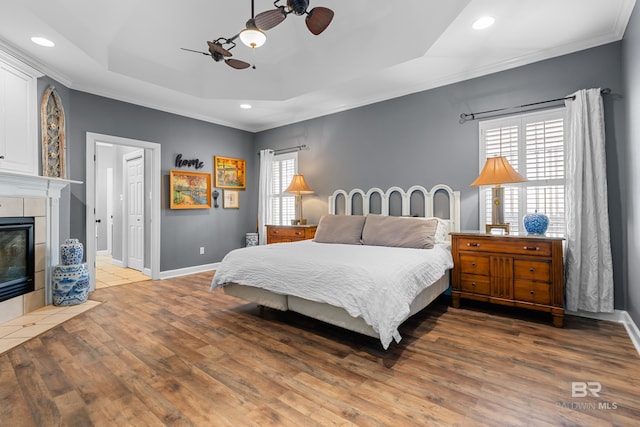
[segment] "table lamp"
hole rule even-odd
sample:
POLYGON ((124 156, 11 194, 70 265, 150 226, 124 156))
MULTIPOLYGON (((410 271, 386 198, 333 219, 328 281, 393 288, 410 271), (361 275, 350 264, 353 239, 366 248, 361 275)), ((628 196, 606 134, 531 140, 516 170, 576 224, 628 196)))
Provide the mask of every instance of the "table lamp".
POLYGON ((509 233, 509 225, 504 223, 504 207, 503 205, 504 191, 502 184, 524 182, 529 181, 525 177, 519 174, 509 163, 505 156, 488 158, 478 178, 469 185, 476 186, 493 185, 492 190, 492 223, 486 226, 488 231, 491 227, 502 228, 509 233))
POLYGON ((284 190, 285 192, 295 194, 296 212, 296 223, 304 225, 307 221, 303 218, 302 211, 302 203, 301 198, 302 194, 312 194, 313 190, 309 187, 304 178, 302 174, 295 174, 293 177, 291 182, 288 187, 284 190))

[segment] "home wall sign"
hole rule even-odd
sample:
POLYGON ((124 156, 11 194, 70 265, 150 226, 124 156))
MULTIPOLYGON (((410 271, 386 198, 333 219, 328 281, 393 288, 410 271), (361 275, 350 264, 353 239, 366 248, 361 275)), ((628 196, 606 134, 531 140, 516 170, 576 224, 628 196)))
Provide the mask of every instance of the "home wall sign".
POLYGON ((176 157, 175 163, 175 167, 195 167, 195 169, 200 169, 204 167, 204 162, 202 162, 198 159, 192 159, 188 160, 186 159, 182 159, 182 154, 178 154, 176 157))
POLYGON ((65 115, 61 100, 54 87, 50 86, 44 93, 41 103, 41 123, 42 145, 42 175, 46 177, 65 178, 65 115))

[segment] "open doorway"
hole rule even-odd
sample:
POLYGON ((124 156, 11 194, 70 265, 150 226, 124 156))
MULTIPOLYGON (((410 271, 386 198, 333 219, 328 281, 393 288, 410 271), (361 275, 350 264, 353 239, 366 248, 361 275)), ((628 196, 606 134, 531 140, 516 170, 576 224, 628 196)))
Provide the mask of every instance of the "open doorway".
POLYGON ((159 278, 160 206, 160 144, 92 133, 87 133, 86 232, 86 257, 90 272, 91 290, 95 289, 98 283, 100 287, 159 278))

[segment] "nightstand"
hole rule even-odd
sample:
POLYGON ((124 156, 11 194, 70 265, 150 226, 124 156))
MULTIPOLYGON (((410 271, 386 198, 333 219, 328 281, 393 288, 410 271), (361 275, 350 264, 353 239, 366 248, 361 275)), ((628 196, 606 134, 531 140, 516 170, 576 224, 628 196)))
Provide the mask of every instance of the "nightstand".
POLYGON ((299 241, 304 240, 313 239, 318 225, 297 225, 293 226, 267 225, 267 244, 299 241))
POLYGON ((452 271, 452 305, 458 309, 461 299, 470 299, 548 312, 552 313, 554 326, 562 328, 564 313, 564 295, 562 238, 527 235, 494 235, 477 232, 463 233, 451 233, 452 252, 454 260, 454 267, 452 271))

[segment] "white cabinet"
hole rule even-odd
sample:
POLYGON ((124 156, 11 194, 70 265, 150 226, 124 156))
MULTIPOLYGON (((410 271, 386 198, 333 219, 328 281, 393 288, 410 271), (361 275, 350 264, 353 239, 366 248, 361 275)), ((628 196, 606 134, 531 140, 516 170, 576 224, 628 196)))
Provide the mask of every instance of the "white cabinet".
POLYGON ((0 170, 3 171, 33 175, 38 175, 38 165, 37 156, 38 152, 37 133, 37 82, 38 72, 25 64, 0 51, 0 170))

